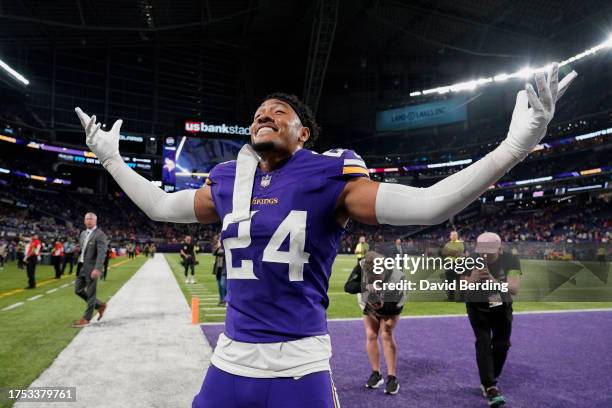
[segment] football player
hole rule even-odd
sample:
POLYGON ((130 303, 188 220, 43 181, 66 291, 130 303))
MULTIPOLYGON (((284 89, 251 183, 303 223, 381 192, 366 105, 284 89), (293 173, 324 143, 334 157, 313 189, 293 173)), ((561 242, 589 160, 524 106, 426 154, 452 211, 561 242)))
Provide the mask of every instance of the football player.
POLYGON ((227 313, 224 333, 220 335, 200 392, 193 401, 193 407, 220 407, 336 407, 338 403, 330 372, 331 343, 326 324, 327 291, 332 265, 348 219, 368 224, 419 225, 440 223, 464 208, 520 161, 540 142, 554 113, 555 103, 576 75, 573 71, 558 84, 558 65, 553 63, 547 73, 536 73, 537 93, 529 83, 519 92, 507 137, 497 148, 477 162, 428 188, 420 188, 370 181, 364 161, 354 151, 338 149, 319 154, 306 148, 316 140, 320 130, 309 109, 295 97, 279 93, 268 96, 256 110, 250 127, 251 142, 242 148, 236 160, 219 164, 211 172, 203 189, 166 193, 128 167, 119 154, 119 134, 122 121, 117 120, 109 131, 101 130, 95 116, 91 118, 80 109, 76 111, 85 130, 87 145, 128 196, 153 220, 180 223, 222 223, 221 239, 225 251, 227 274, 227 313))

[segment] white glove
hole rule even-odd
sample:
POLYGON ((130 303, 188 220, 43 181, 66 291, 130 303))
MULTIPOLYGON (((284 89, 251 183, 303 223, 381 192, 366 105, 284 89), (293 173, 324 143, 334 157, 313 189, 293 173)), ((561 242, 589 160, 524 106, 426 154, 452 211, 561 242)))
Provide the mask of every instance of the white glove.
POLYGON ((197 222, 194 205, 195 195, 195 190, 184 190, 174 193, 166 193, 130 168, 123 160, 119 152, 119 137, 122 120, 117 120, 109 131, 100 131, 100 123, 96 124, 96 116, 89 117, 78 106, 75 110, 85 130, 86 136, 86 144, 97 157, 100 162, 134 203, 153 220, 158 221, 182 223, 193 223, 197 222))
POLYGON ((558 82, 558 63, 553 63, 549 69, 547 75, 541 72, 534 75, 538 90, 537 95, 531 84, 526 84, 525 90, 518 92, 510 126, 506 139, 502 143, 506 144, 513 156, 522 161, 545 136, 548 124, 554 116, 556 102, 565 92, 577 75, 575 71, 565 76, 561 83, 558 82))
POLYGON ((90 117, 78 107, 75 110, 86 133, 86 144, 97 157, 101 164, 106 167, 110 158, 117 157, 122 161, 119 151, 119 137, 122 120, 117 120, 113 125, 110 131, 106 131, 100 130, 101 124, 96 122, 96 115, 90 117))

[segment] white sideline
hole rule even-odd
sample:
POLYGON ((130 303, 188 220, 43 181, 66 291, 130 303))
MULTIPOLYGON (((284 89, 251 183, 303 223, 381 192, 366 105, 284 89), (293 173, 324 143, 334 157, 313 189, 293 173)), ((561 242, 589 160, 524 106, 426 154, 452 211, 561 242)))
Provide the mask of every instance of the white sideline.
MULTIPOLYGON (((588 312, 607 312, 612 313, 612 308, 592 308, 588 309, 576 309, 554 310, 528 311, 513 312, 513 315, 551 314, 577 313, 588 312)), ((449 314, 427 315, 406 315, 400 316, 400 319, 425 319, 448 318, 466 318, 466 313, 449 314)), ((362 321, 364 317, 351 317, 349 318, 331 318, 327 319, 328 322, 357 321, 362 321)), ((225 322, 205 322, 199 324, 203 326, 212 326, 223 325, 225 322)), ((226 316, 223 314, 217 315, 207 314, 207 316, 226 316)))
MULTIPOLYGON (((551 310, 529 311, 514 311, 512 315, 521 315, 544 314, 559 314, 570 313, 593 312, 612 312, 612 308, 592 308, 590 309, 579 309, 551 310)), ((426 315, 418 315, 400 316, 400 319, 419 319, 438 318, 461 317, 466 318, 468 314, 464 313, 452 314, 426 315)), ((328 319, 328 321, 360 321, 364 319, 362 317, 358 318, 336 318, 328 319)))
MULTIPOLYGON (((191 311, 163 254, 156 254, 155 258, 148 260, 132 278, 114 295, 102 320, 84 328, 61 353, 48 369, 29 386, 34 387, 55 386, 76 387, 76 402, 56 403, 17 403, 15 407, 27 408, 40 407, 92 408, 99 407, 188 407, 199 390, 210 359, 211 349, 199 326, 191 324, 191 311)), ((81 313, 80 309, 75 311, 75 318, 81 313)))

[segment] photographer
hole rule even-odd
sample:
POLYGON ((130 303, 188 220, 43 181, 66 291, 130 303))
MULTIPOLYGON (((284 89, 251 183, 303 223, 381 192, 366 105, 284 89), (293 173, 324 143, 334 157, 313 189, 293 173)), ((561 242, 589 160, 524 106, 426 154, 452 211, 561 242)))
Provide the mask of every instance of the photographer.
POLYGON ((373 371, 366 383, 366 387, 372 389, 377 388, 384 382, 380 367, 380 356, 378 341, 380 336, 387 369, 388 378, 384 393, 394 395, 398 393, 400 387, 396 372, 397 360, 397 347, 393 332, 398 322, 406 299, 405 291, 380 290, 382 283, 397 283, 404 279, 403 271, 397 269, 385 270, 379 274, 374 272, 374 259, 385 257, 380 252, 368 251, 360 262, 359 267, 354 269, 345 285, 345 291, 349 293, 358 294, 358 302, 363 311, 364 326, 366 333, 366 351, 373 371))
POLYGON ((490 281, 501 283, 507 283, 507 291, 482 291, 468 290, 465 294, 467 313, 476 338, 476 357, 480 378, 482 392, 491 407, 498 407, 505 404, 505 399, 497 385, 497 379, 502 371, 510 345, 510 339, 512 327, 512 296, 518 293, 520 285, 520 262, 516 256, 502 252, 501 238, 496 233, 486 232, 478 236, 475 250, 478 255, 484 258, 484 267, 467 272, 462 278, 471 283, 490 281))

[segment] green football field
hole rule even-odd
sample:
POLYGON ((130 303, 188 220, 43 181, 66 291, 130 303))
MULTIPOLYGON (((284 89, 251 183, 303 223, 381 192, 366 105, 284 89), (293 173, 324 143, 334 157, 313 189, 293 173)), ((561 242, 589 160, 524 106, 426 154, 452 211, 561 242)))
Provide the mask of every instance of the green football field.
MULTIPOLYGON (((27 284, 26 272, 17 268, 14 261, 0 271, 0 388, 25 388, 46 369, 79 331, 71 327, 72 322, 82 317, 85 303, 74 294, 72 283, 75 275, 64 275, 62 279, 55 280, 52 265, 39 265, 36 270, 37 288, 30 290, 23 289, 27 284)), ((119 259, 110 262, 107 280, 98 283, 98 297, 105 302, 144 264, 145 258, 141 256, 133 260, 119 259)), ((7 402, 0 401, 0 407, 9 406, 7 402)))
MULTIPOLYGON (((572 310, 570 309, 612 308, 612 281, 605 284, 598 278, 603 276, 603 268, 598 265, 577 265, 569 262, 555 261, 522 260, 523 282, 520 295, 514 305, 514 311, 572 310), (551 286, 556 287, 554 291, 549 290, 551 286), (556 301, 560 299, 573 301, 556 301), (600 300, 595 302, 590 299, 600 300)), ((189 303, 194 296, 200 298, 200 322, 223 322, 225 314, 224 308, 217 306, 218 298, 217 284, 212 271, 212 255, 206 254, 197 256, 200 263, 196 268, 196 284, 185 284, 179 255, 171 254, 166 257, 172 268, 184 294, 189 303)), ((328 318, 353 318, 362 316, 355 296, 343 292, 343 286, 356 262, 354 256, 339 255, 334 264, 328 293, 330 301, 328 312, 328 318)), ((429 292, 409 294, 409 300, 403 311, 403 315, 422 315, 461 314, 466 312, 464 303, 445 302, 446 294, 440 291, 436 292, 429 292)), ((442 274, 439 270, 427 273, 418 272, 413 276, 408 276, 408 280, 426 278, 431 281, 442 282, 442 274)), ((606 277, 609 270, 609 265, 605 265, 606 277)))
MULTIPOLYGON (((79 330, 71 328, 71 322, 81 317, 84 306, 83 301, 73 293, 72 283, 74 275, 65 276, 59 280, 53 279, 53 270, 51 266, 40 265, 37 269, 38 288, 33 290, 23 290, 27 282, 25 271, 17 269, 15 263, 9 263, 0 273, 0 387, 22 388, 28 386, 58 355, 69 343, 79 330)), ((597 268, 597 265, 579 265, 568 263, 558 264, 527 260, 522 262, 525 282, 524 291, 525 297, 541 299, 537 302, 527 301, 515 301, 515 311, 563 310, 597 308, 612 308, 612 302, 560 302, 544 301, 553 298, 545 289, 552 283, 559 286, 552 295, 575 296, 576 300, 593 299, 610 299, 610 283, 604 284, 602 279, 607 276, 609 266, 597 268)), ((189 305, 193 296, 200 298, 200 322, 223 322, 226 308, 217 305, 218 297, 216 281, 212 272, 212 256, 208 254, 198 255, 199 264, 196 268, 196 284, 185 284, 180 258, 176 253, 165 256, 189 305)), ((343 286, 355 263, 354 256, 339 255, 334 265, 329 290, 330 306, 328 310, 328 318, 359 318, 361 314, 355 296, 343 293, 343 286)), ((141 256, 133 260, 120 259, 111 261, 108 280, 99 284, 98 294, 103 301, 107 301, 142 265, 147 260, 141 256)), ((409 301, 404 310, 404 315, 464 314, 465 308, 464 304, 444 302, 444 292, 428 293, 429 301, 409 301)), ((429 280, 440 281, 440 272, 427 273, 429 280)), ((422 277, 417 273, 414 278, 422 277)))

